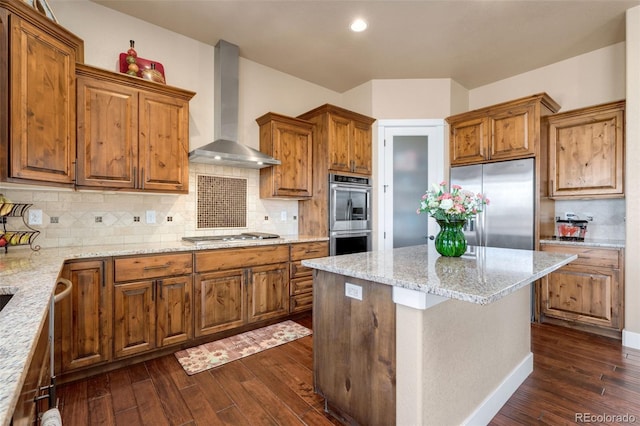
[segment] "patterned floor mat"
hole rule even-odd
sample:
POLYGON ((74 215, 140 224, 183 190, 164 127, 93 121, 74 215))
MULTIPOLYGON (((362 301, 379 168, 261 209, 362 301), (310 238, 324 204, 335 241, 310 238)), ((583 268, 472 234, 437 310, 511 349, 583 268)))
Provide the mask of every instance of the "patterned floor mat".
POLYGON ((176 352, 175 356, 187 374, 192 375, 250 355, 300 338, 312 334, 311 330, 292 321, 285 321, 279 323, 226 338, 176 352))

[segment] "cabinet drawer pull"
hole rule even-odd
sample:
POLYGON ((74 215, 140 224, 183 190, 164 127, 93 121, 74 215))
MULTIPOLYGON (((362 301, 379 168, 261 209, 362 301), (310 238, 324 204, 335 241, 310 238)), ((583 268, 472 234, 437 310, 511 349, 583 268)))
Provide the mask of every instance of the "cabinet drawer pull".
POLYGON ((169 261, 167 264, 161 265, 146 266, 142 269, 145 271, 155 270, 160 269, 165 269, 170 267, 171 265, 171 263, 169 261))

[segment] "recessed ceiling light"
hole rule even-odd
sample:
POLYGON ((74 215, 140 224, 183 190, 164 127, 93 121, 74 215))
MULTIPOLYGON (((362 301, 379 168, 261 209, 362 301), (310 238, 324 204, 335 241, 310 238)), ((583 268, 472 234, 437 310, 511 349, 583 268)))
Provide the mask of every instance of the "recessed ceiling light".
POLYGON ((358 18, 353 21, 350 26, 351 30, 355 32, 360 32, 364 31, 367 27, 368 26, 366 22, 362 19, 358 18))

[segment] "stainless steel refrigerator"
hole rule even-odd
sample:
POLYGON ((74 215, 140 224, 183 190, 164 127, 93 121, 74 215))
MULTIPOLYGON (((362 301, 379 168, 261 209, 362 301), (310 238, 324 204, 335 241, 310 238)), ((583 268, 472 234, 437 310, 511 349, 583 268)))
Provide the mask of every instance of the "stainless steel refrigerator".
MULTIPOLYGON (((490 204, 483 208, 483 212, 468 221, 465 227, 465 234, 469 246, 483 246, 534 250, 534 235, 535 201, 534 197, 535 183, 534 159, 521 159, 487 164, 456 167, 451 169, 450 183, 459 185, 464 189, 483 194, 490 200, 490 204)), ((474 247, 470 247, 471 253, 474 247)))

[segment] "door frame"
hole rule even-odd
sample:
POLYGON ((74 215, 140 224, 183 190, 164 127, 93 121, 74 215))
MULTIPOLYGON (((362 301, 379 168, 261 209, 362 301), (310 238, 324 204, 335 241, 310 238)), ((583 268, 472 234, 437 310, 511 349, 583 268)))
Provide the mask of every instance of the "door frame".
MULTIPOLYGON (((386 145, 385 138, 388 129, 396 128, 400 129, 419 128, 424 131, 410 134, 418 136, 427 136, 429 143, 428 147, 429 151, 429 184, 442 182, 448 174, 448 152, 445 148, 448 138, 447 126, 444 119, 391 119, 387 120, 378 120, 378 162, 379 178, 374 186, 374 197, 376 201, 377 219, 374 226, 377 231, 373 243, 376 250, 384 250, 393 248, 393 211, 389 212, 384 206, 393 205, 393 191, 385 192, 385 185, 393 184, 393 171, 387 167, 387 156, 393 154, 389 151, 392 147, 392 143, 386 145), (435 161, 438 157, 441 161, 435 161)), ((429 235, 434 235, 437 230, 437 223, 429 217, 429 235)), ((417 208, 420 194, 416 194, 416 207, 417 208)))

